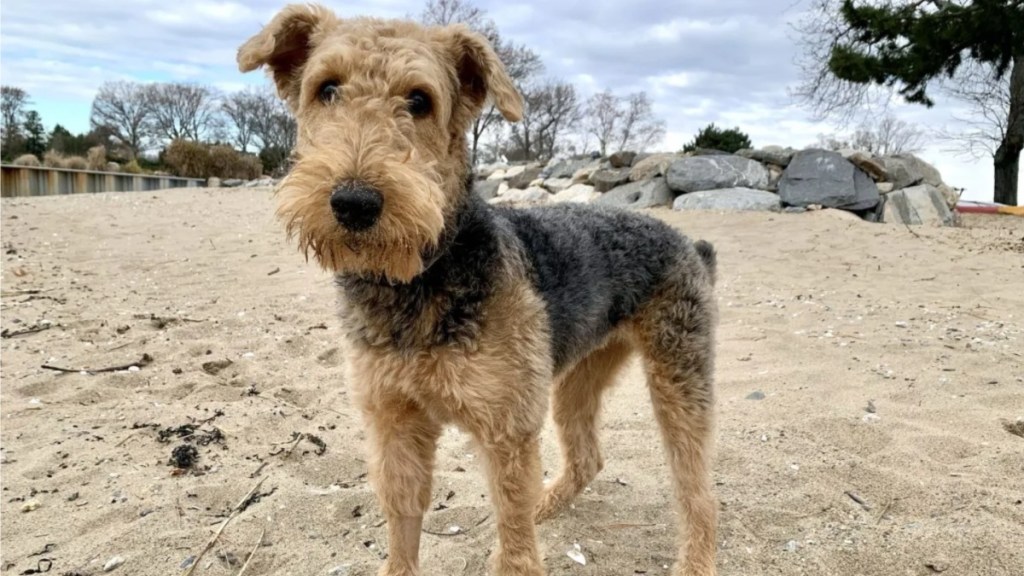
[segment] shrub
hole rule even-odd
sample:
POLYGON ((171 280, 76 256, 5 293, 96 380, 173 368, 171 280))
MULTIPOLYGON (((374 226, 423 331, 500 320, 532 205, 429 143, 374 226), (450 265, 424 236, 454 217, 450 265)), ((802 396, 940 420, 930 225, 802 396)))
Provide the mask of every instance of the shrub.
POLYGON ((44 153, 42 160, 42 165, 47 167, 58 168, 62 168, 64 163, 64 156, 59 152, 53 150, 49 150, 44 153))
POLYGON ((207 177, 207 168, 209 164, 209 153, 205 146, 197 142, 179 139, 171 142, 164 151, 164 162, 176 176, 199 178, 207 177))
POLYGON ((221 145, 209 146, 194 142, 182 140, 175 140, 164 150, 163 161, 175 175, 184 177, 197 178, 217 177, 221 178, 254 179, 261 176, 263 168, 259 158, 252 155, 240 153, 229 146, 221 145))
POLYGON ((71 156, 64 159, 61 167, 68 169, 81 170, 85 170, 89 169, 89 164, 85 157, 77 156, 71 156))
POLYGON ((207 172, 203 177, 219 177, 223 179, 235 178, 249 180, 258 178, 262 175, 263 167, 260 159, 252 155, 241 153, 229 146, 219 145, 209 147, 209 160, 207 172))
POLYGON ((39 159, 35 155, 31 154, 24 154, 20 156, 13 160, 13 165, 17 166, 28 167, 39 167, 41 164, 39 159))
POLYGON ((105 146, 101 145, 99 145, 89 148, 86 158, 89 169, 101 171, 106 169, 107 161, 107 151, 105 146))
POLYGON ((738 128, 728 129, 720 129, 712 123, 700 130, 693 141, 685 145, 683 149, 684 152, 692 152, 698 149, 709 149, 732 153, 745 148, 751 148, 751 142, 748 136, 738 128))
POLYGON ((280 147, 268 146, 261 150, 259 154, 259 158, 266 172, 275 177, 282 177, 289 169, 290 154, 288 150, 280 147))
POLYGON ((141 174, 143 171, 138 162, 133 159, 132 161, 122 166, 121 169, 122 172, 130 174, 141 174))

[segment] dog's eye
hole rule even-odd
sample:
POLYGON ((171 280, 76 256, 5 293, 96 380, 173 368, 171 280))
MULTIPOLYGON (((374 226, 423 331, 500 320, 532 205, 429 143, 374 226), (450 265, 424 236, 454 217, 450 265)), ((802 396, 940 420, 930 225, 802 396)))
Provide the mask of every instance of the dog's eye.
POLYGON ((341 96, 341 89, 338 81, 334 80, 329 80, 322 83, 318 89, 318 99, 325 104, 335 102, 341 96))
POLYGON ((429 114, 432 109, 432 103, 430 98, 424 91, 416 89, 410 92, 407 98, 407 107, 410 114, 414 117, 423 117, 429 114))

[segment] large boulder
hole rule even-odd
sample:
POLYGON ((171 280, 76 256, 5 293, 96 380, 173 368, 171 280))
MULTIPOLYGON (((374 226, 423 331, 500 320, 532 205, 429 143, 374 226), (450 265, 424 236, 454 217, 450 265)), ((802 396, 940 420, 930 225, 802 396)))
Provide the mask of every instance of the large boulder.
POLYGON ((954 224, 955 218, 940 190, 934 186, 926 184, 919 185, 895 191, 885 195, 885 202, 882 215, 882 221, 886 223, 895 223, 913 225, 923 224, 941 226, 948 226, 954 224))
POLYGON ((558 178, 572 178, 577 171, 595 162, 594 160, 588 157, 576 158, 553 159, 541 172, 539 176, 545 179, 558 178))
POLYGON ((884 157, 881 160, 888 174, 889 180, 893 182, 896 190, 922 183, 937 187, 943 184, 939 171, 933 166, 914 155, 908 153, 884 157))
POLYGON ((490 200, 498 196, 498 190, 503 182, 499 180, 478 180, 473 183, 473 189, 476 194, 485 200, 490 200))
POLYGON ((812 205, 856 211, 874 208, 879 202, 879 191, 871 178, 838 153, 824 150, 811 149, 802 151, 796 154, 784 172, 778 187, 780 199, 785 205, 803 207, 812 205))
POLYGON ((601 196, 601 193, 597 192, 593 186, 582 184, 575 184, 551 196, 551 201, 558 203, 591 203, 601 196))
POLYGON ((571 186, 573 183, 570 178, 553 178, 544 181, 542 187, 553 193, 559 192, 571 186))
POLYGON ((743 157, 760 162, 779 166, 784 168, 789 164, 796 151, 791 148, 784 148, 780 146, 766 146, 759 149, 741 149, 736 154, 743 157))
POLYGON ((518 189, 510 189, 502 195, 488 201, 494 203, 545 203, 550 201, 552 196, 548 191, 543 188, 537 187, 531 187, 524 190, 518 189))
POLYGON ((504 170, 509 166, 500 162, 481 165, 476 169, 477 178, 486 179, 493 173, 498 170, 504 170))
POLYGON ((863 151, 851 150, 840 150, 839 153, 845 158, 870 176, 876 181, 881 182, 885 182, 889 180, 889 175, 883 163, 869 153, 863 151))
POLYGON ((716 155, 676 159, 670 166, 666 178, 668 186, 675 192, 682 193, 737 187, 764 189, 769 185, 769 172, 758 162, 735 155, 716 155))
POLYGON ((662 206, 671 206, 674 195, 668 186, 664 178, 655 178, 655 179, 633 182, 613 189, 595 200, 595 204, 641 209, 662 206))
POLYGON ((648 180, 660 176, 664 176, 667 172, 672 162, 680 158, 677 154, 671 153, 659 153, 648 155, 641 159, 635 161, 630 171, 630 181, 637 181, 648 180))
POLYGON ((740 187, 724 189, 693 192, 678 196, 673 203, 673 210, 710 210, 733 211, 777 211, 781 209, 781 202, 777 195, 766 191, 740 187))
POLYGON ((530 183, 539 178, 541 172, 541 168, 536 166, 529 166, 519 173, 514 175, 508 179, 509 188, 520 189, 525 189, 529 187, 530 183))
POLYGON ((591 174, 589 181, 595 188, 599 192, 606 192, 614 188, 629 182, 630 178, 630 169, 608 169, 606 170, 598 170, 591 174))
POLYGON ((613 169, 614 168, 627 168, 631 167, 638 154, 632 151, 620 151, 613 154, 609 157, 609 161, 613 169))

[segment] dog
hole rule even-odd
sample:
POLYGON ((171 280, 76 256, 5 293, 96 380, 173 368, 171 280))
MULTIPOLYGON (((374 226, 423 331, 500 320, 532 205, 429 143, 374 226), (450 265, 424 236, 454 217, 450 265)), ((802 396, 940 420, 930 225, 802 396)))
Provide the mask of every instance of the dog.
POLYGON ((379 576, 418 576, 421 525, 430 500, 436 444, 444 424, 453 423, 471 436, 482 455, 495 511, 498 544, 490 560, 494 576, 539 576, 545 574, 534 525, 563 510, 602 469, 596 422, 601 396, 633 351, 639 352, 669 461, 681 526, 676 576, 707 576, 715 573, 717 503, 711 493, 709 463, 712 440, 716 254, 710 243, 688 239, 657 219, 635 213, 576 205, 533 208, 493 207, 474 194, 465 132, 488 101, 510 122, 522 118, 523 100, 488 40, 464 26, 428 27, 406 21, 340 17, 320 5, 288 5, 237 51, 239 70, 246 72, 265 67, 298 122, 293 168, 276 190, 277 214, 300 250, 336 276, 346 348, 345 375, 368 426, 369 477, 388 526, 388 554, 379 576), (564 459, 562 472, 544 488, 538 438, 550 401, 564 459))

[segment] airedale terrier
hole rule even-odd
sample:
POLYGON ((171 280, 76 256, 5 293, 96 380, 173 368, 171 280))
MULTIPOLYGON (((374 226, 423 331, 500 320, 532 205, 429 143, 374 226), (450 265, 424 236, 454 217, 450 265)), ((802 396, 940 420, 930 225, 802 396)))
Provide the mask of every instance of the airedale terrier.
POLYGON ((474 194, 465 133, 489 99, 510 122, 521 119, 523 100, 487 40, 463 26, 425 27, 411 22, 339 17, 320 5, 288 5, 238 51, 239 69, 249 71, 265 66, 299 122, 294 168, 277 189, 278 214, 302 250, 336 275, 347 351, 346 374, 367 422, 370 439, 369 474, 388 525, 389 549, 380 576, 417 576, 422 521, 429 504, 436 445, 445 423, 454 423, 473 437, 483 457, 496 514, 498 544, 491 561, 496 576, 535 576, 545 574, 534 525, 563 509, 602 469, 596 422, 602 395, 633 350, 639 351, 672 473, 681 526, 677 575, 710 575, 715 573, 716 503, 709 484, 709 456, 713 433, 712 375, 716 305, 714 298, 715 254, 711 244, 689 240, 661 222, 639 214, 580 206, 517 209, 492 207, 474 194), (550 395, 564 459, 561 474, 544 489, 538 441, 550 395))

